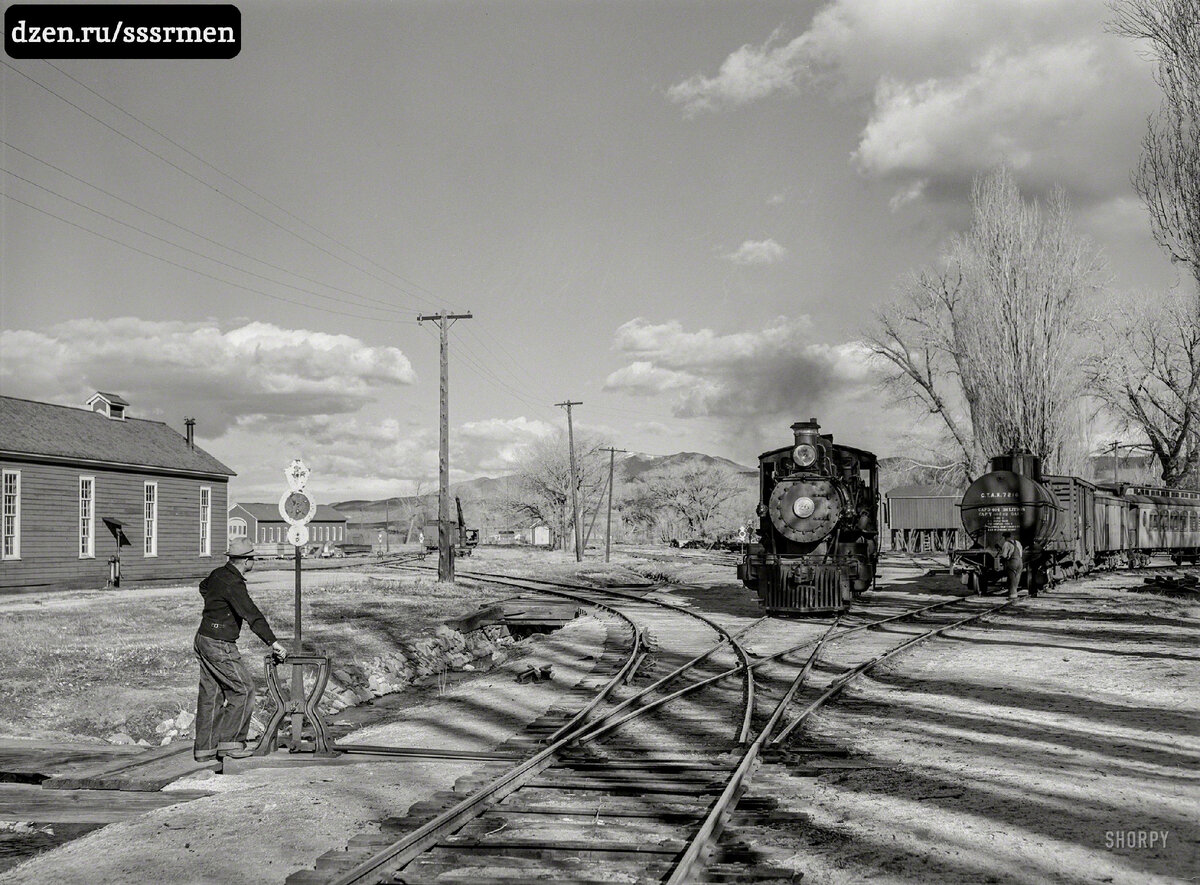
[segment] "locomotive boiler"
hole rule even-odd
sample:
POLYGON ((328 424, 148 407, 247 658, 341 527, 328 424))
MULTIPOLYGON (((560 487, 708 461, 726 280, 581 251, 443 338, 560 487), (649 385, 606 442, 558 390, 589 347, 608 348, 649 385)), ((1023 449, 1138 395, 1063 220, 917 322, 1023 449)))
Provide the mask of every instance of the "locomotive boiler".
POLYGON ((821 434, 816 419, 793 424, 794 443, 759 456, 759 540, 749 545, 738 571, 739 580, 757 593, 767 613, 788 615, 842 611, 873 583, 878 557, 878 466, 874 453, 834 443, 831 434, 821 434))

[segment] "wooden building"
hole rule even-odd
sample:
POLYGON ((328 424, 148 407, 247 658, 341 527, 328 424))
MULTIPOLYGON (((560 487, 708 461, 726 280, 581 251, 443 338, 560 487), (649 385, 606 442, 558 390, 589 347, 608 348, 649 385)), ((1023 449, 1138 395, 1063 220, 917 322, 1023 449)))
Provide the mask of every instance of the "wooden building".
POLYGON ((964 490, 952 485, 901 485, 885 494, 884 523, 888 526, 891 549, 912 552, 942 552, 970 545, 962 525, 959 507, 964 490))
POLYGON ((220 515, 226 508, 229 478, 234 472, 194 444, 194 422, 187 419, 184 435, 161 422, 128 417, 129 403, 113 393, 96 393, 84 409, 0 396, 0 472, 2 476, 2 513, 0 517, 0 590, 45 586, 104 587, 115 574, 110 559, 119 553, 119 576, 124 580, 191 579, 205 574, 225 560, 226 526, 220 515))
MULTIPOLYGON (((255 546, 260 555, 291 555, 294 549, 286 540, 289 525, 282 517, 276 504, 256 503, 240 504, 231 505, 228 512, 228 531, 230 537, 248 537, 255 546)), ((347 517, 328 505, 318 504, 313 519, 308 523, 309 533, 309 546, 339 545, 346 542, 347 517)))

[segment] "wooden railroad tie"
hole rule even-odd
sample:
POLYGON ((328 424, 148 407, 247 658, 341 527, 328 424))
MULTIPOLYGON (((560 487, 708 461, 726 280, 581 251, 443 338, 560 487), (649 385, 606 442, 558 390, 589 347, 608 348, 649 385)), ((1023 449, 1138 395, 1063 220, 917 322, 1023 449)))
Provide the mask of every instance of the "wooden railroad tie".
POLYGON ((516 680, 519 683, 536 682, 552 679, 552 664, 546 664, 539 667, 532 664, 527 664, 522 670, 517 673, 516 680))

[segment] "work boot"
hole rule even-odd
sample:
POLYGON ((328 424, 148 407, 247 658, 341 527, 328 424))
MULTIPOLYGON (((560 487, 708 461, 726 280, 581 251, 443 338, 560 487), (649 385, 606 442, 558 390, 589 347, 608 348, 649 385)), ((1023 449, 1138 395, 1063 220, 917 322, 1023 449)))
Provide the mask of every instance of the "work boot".
POLYGON ((221 759, 226 758, 245 758, 250 756, 255 752, 253 748, 249 747, 245 741, 235 741, 231 742, 219 742, 216 750, 217 758, 221 759))
POLYGON ((213 762, 217 760, 218 752, 216 749, 210 749, 206 750, 194 750, 194 760, 199 763, 213 762))

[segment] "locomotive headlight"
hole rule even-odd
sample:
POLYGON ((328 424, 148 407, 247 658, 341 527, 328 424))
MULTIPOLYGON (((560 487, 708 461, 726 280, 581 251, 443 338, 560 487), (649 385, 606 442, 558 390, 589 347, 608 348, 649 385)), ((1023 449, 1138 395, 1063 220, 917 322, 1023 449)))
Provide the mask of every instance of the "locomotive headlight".
POLYGON ((803 519, 811 516, 815 509, 815 503, 810 497, 800 497, 795 500, 792 506, 793 511, 796 516, 803 519))
POLYGON ((806 443, 802 443, 794 448, 792 455, 796 464, 801 467, 806 467, 811 466, 816 460, 817 454, 816 448, 810 444, 806 443))

